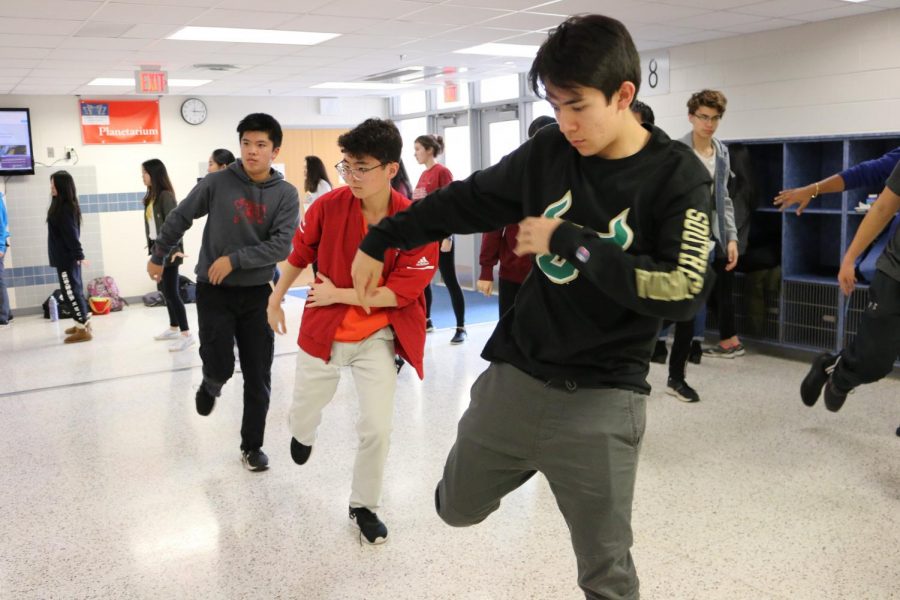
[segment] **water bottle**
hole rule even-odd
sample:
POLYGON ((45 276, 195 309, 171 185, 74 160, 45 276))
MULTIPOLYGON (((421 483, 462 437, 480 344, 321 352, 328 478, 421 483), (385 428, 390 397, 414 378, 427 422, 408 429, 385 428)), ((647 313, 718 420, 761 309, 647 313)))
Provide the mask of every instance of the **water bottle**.
POLYGON ((58 321, 59 317, 58 310, 58 304, 55 296, 51 295, 48 302, 48 308, 51 322, 58 321))

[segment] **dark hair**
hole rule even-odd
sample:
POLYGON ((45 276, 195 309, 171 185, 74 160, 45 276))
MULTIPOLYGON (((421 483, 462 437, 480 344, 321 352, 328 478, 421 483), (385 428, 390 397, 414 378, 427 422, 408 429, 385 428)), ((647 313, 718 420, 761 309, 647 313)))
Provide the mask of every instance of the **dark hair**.
POLYGON ((653 111, 650 106, 638 100, 634 100, 630 108, 635 114, 639 115, 642 123, 648 123, 655 126, 655 117, 653 111))
POLYGON ((415 139, 415 143, 418 143, 426 149, 431 149, 435 158, 443 152, 445 147, 443 137, 439 135, 431 134, 427 134, 419 136, 415 139))
POLYGON ((551 32, 538 51, 528 76, 533 91, 540 97, 545 97, 540 88, 549 83, 564 89, 571 89, 579 86, 595 88, 601 91, 609 102, 625 80, 634 83, 636 96, 641 80, 640 58, 630 34, 621 21, 597 14, 574 16, 567 19, 551 32))
POLYGON ((235 162, 235 155, 230 151, 224 148, 220 148, 213 151, 211 155, 213 162, 219 166, 227 166, 235 162))
POLYGON ((533 137, 539 130, 551 124, 556 123, 556 120, 548 116, 543 115, 539 116, 532 121, 528 128, 528 136, 529 138, 533 137))
POLYGON ((320 181, 325 180, 331 187, 331 183, 327 173, 325 165, 319 157, 310 155, 305 157, 306 175, 304 185, 304 190, 308 192, 315 192, 320 181))
POLYGON ((166 167, 162 161, 154 158, 146 161, 142 164, 142 168, 147 172, 150 177, 150 184, 143 199, 143 204, 145 207, 160 196, 161 192, 166 191, 174 193, 174 189, 171 183, 166 167))
POLYGON ((273 143, 274 148, 280 148, 283 140, 283 136, 282 129, 278 121, 271 116, 265 113, 251 113, 241 120, 237 127, 237 131, 239 135, 239 143, 242 138, 244 133, 248 131, 265 132, 273 143))
POLYGON ((412 186, 403 162, 401 158, 399 162, 399 168, 397 173, 391 181, 391 187, 401 193, 408 199, 412 199, 412 186))
POLYGON ((716 110, 720 115, 724 115, 727 104, 727 100, 725 96, 721 91, 705 89, 692 95, 687 102, 688 113, 692 115, 702 106, 716 110))
POLYGON ((350 131, 339 136, 338 145, 342 152, 358 158, 367 155, 377 159, 380 163, 399 162, 402 149, 402 139, 399 131, 393 121, 373 118, 369 118, 350 131))
POLYGON ((56 195, 52 197, 47 216, 47 222, 56 217, 59 213, 66 205, 70 205, 79 226, 83 223, 74 180, 71 175, 67 171, 61 170, 50 175, 50 178, 56 191, 56 195))

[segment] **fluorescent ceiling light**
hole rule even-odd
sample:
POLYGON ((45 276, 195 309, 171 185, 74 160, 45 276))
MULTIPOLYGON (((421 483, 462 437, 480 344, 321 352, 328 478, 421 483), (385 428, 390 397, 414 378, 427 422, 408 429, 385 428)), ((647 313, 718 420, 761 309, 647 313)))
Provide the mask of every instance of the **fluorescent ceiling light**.
POLYGON ((854 3, 861 3, 869 0, 845 0, 843 1, 854 3))
MULTIPOLYGON (((91 86, 113 86, 132 87, 136 84, 134 78, 96 78, 87 84, 91 86)), ((167 84, 171 87, 197 87, 211 82, 213 80, 205 79, 169 79, 167 84)))
POLYGON ((315 89, 335 89, 358 90, 384 90, 388 91, 412 87, 411 84, 364 82, 327 82, 310 86, 315 89))
POLYGON ((534 58, 540 46, 532 45, 511 44, 499 43, 487 43, 453 51, 456 53, 511 57, 534 58))
POLYGON ((179 40, 274 44, 305 45, 314 45, 338 37, 339 33, 327 33, 279 30, 189 26, 185 27, 170 35, 167 39, 179 40))

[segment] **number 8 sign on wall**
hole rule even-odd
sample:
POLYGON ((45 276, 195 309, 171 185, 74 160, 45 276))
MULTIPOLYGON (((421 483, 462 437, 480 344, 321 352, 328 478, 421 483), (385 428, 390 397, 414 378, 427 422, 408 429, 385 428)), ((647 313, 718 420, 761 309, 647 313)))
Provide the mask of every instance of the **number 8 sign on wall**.
POLYGON ((668 94, 670 89, 669 80, 669 56, 667 51, 651 52, 641 53, 641 71, 642 79, 638 96, 641 97, 668 94))

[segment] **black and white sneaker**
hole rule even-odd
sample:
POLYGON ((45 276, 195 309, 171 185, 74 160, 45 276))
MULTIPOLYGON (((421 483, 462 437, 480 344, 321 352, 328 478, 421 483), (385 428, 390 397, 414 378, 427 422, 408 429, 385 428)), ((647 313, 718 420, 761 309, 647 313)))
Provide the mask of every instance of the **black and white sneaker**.
POLYGON ((349 517, 360 530, 360 541, 369 544, 375 545, 382 544, 387 541, 388 532, 384 523, 378 518, 377 514, 364 507, 357 508, 349 507, 349 517))
POLYGON ((692 403, 701 401, 700 400, 698 393, 683 380, 676 380, 668 377, 666 393, 669 395, 673 396, 684 402, 692 403))
POLYGON ((247 451, 243 450, 241 453, 241 460, 245 468, 251 471, 265 471, 268 467, 268 456, 260 449, 247 451))
POLYGON ((824 402, 827 409, 832 412, 836 412, 841 409, 848 395, 853 390, 843 391, 834 384, 833 376, 830 376, 825 384, 823 392, 824 402))
POLYGON ((429 317, 426 321, 426 325, 425 329, 426 333, 428 333, 433 332, 435 328, 432 321, 429 317))
POLYGON ((466 340, 467 334, 465 328, 457 327, 454 335, 451 339, 450 343, 454 345, 462 344, 466 340))

